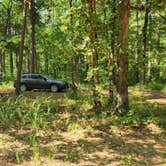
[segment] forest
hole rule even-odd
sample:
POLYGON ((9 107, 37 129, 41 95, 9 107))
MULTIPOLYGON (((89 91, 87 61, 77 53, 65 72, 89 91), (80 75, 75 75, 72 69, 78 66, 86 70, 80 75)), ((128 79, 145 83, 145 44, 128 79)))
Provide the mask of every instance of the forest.
POLYGON ((0 165, 11 166, 79 166, 103 166, 107 165, 116 166, 166 166, 166 0, 160 0, 0 0, 0 165), (22 73, 42 74, 57 80, 62 80, 68 83, 69 89, 54 93, 44 89, 28 89, 22 93, 21 87, 22 73))

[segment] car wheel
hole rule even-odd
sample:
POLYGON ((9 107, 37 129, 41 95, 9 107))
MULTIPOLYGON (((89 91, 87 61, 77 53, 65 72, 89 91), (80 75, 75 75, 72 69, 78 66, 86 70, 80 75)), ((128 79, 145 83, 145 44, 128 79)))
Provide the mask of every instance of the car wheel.
POLYGON ((27 90, 27 86, 25 84, 21 84, 20 87, 20 91, 23 92, 27 90))
POLYGON ((58 90, 58 89, 57 85, 53 84, 52 86, 51 84, 51 92, 57 92, 58 90))

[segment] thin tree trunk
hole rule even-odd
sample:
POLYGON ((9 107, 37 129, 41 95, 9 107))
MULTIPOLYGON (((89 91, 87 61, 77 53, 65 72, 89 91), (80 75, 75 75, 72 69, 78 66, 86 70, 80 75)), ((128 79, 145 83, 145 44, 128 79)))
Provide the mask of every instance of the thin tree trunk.
POLYGON ((29 72, 30 72, 30 60, 29 51, 27 47, 26 52, 26 71, 29 72))
POLYGON ((139 81, 139 11, 136 11, 136 19, 135 17, 136 21, 135 19, 136 23, 135 25, 136 31, 136 35, 135 50, 135 58, 134 71, 135 83, 138 83, 139 81))
POLYGON ((151 62, 152 56, 152 17, 153 16, 149 15, 149 48, 148 59, 148 63, 147 78, 149 82, 152 78, 151 74, 152 64, 152 60, 151 62))
MULTIPOLYGON (((7 9, 7 16, 6 23, 5 32, 7 35, 11 36, 11 20, 12 14, 11 16, 12 10, 12 4, 13 6, 12 0, 10 0, 9 2, 8 0, 8 5, 9 5, 7 9)), ((14 71, 13 66, 13 58, 12 49, 10 49, 9 52, 9 58, 10 70, 10 74, 13 78, 13 69, 14 71)), ((10 45, 9 46, 10 48, 10 45)))
POLYGON ((75 81, 78 85, 79 81, 79 59, 80 59, 78 55, 76 58, 75 56, 75 81))
MULTIPOLYGON (((71 85, 72 89, 75 90, 76 90, 75 77, 74 78, 75 74, 74 72, 75 72, 74 62, 73 51, 71 51, 71 54, 69 58, 71 59, 69 59, 70 71, 71 85)), ((73 23, 73 15, 71 12, 70 17, 70 25, 72 29, 73 23)), ((69 0, 69 4, 70 10, 73 6, 73 1, 71 0, 69 0)), ((71 30, 71 41, 72 43, 73 31, 73 30, 71 30)))
POLYGON ((10 51, 10 73, 13 78, 14 71, 13 60, 13 54, 11 49, 10 51))
POLYGON ((142 67, 141 79, 141 83, 144 84, 146 79, 146 57, 147 41, 147 35, 148 19, 148 15, 150 11, 149 2, 149 0, 146 0, 146 8, 144 21, 144 25, 142 31, 142 47, 143 45, 142 52, 142 64, 141 69, 142 67))
POLYGON ((16 90, 16 94, 19 94, 20 92, 20 85, 21 75, 22 67, 23 57, 24 41, 25 36, 26 22, 27 5, 27 0, 24 0, 23 3, 23 13, 22 28, 21 38, 20 49, 19 64, 18 63, 17 77, 16 90))
MULTIPOLYGON (((48 76, 48 56, 46 52, 45 55, 45 72, 48 76)), ((53 66, 54 68, 54 65, 53 66)))
POLYGON ((161 25, 159 21, 158 22, 156 29, 156 67, 157 65, 156 77, 157 81, 160 77, 160 58, 159 54, 160 46, 160 25, 161 25))
POLYGON ((6 78, 6 57, 4 53, 2 56, 2 77, 4 81, 6 78))
POLYGON ((0 51, 0 82, 2 82, 2 75, 3 71, 2 68, 3 68, 2 55, 0 51))
POLYGON ((35 52, 36 54, 35 49, 35 11, 34 0, 30 0, 30 55, 31 59, 30 57, 31 63, 31 72, 34 73, 36 69, 36 59, 35 52))
POLYGON ((113 101, 113 90, 114 82, 113 84, 114 76, 114 62, 115 46, 115 35, 116 31, 115 33, 116 25, 116 8, 115 4, 116 6, 115 2, 117 1, 113 0, 112 5, 112 14, 113 16, 111 18, 111 26, 110 24, 111 28, 110 26, 111 30, 111 47, 109 55, 109 103, 111 104, 113 101))
POLYGON ((15 51, 16 58, 15 63, 15 64, 17 71, 18 69, 18 59, 19 53, 17 52, 19 52, 17 48, 15 51))
POLYGON ((90 19, 90 36, 92 48, 92 60, 93 76, 93 102, 94 110, 95 108, 97 113, 98 113, 101 107, 101 103, 100 98, 98 93, 97 88, 98 87, 100 82, 99 81, 99 73, 98 58, 98 54, 97 37, 98 39, 97 33, 97 29, 95 24, 93 20, 93 16, 96 15, 96 0, 88 0, 89 13, 90 19))
POLYGON ((129 10, 130 2, 130 0, 122 0, 120 4, 119 5, 119 41, 118 56, 117 63, 118 61, 118 66, 117 91, 117 104, 116 108, 119 113, 123 113, 128 111, 129 106, 128 101, 128 37, 129 19, 130 8, 129 10))

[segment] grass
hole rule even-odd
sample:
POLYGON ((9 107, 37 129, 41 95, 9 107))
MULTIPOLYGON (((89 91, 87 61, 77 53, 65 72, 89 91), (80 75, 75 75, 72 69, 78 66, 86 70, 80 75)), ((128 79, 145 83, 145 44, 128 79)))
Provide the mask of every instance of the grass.
POLYGON ((146 84, 145 87, 147 89, 157 90, 161 90, 166 91, 166 85, 164 83, 160 82, 152 82, 154 81, 151 82, 146 84))
POLYGON ((13 82, 11 81, 6 81, 4 82, 0 82, 0 87, 1 89, 6 88, 12 88, 13 86, 13 82))
POLYGON ((115 164, 117 163, 121 165, 154 165, 160 162, 164 164, 166 160, 165 155, 166 142, 165 138, 166 116, 166 105, 146 102, 142 96, 130 94, 130 110, 124 117, 119 117, 105 107, 100 115, 93 114, 91 97, 89 94, 79 91, 75 95, 70 91, 66 93, 32 92, 26 92, 18 97, 12 95, 7 97, 3 96, 0 100, 0 134, 0 151, 3 151, 1 158, 0 164, 12 163, 14 165, 20 164, 21 165, 36 165, 41 165, 43 164, 48 165, 53 163, 63 165, 69 165, 74 164, 79 165, 102 165, 115 164))
POLYGON ((151 81, 151 82, 144 84, 146 85, 137 84, 133 86, 132 86, 129 88, 134 90, 135 89, 139 89, 154 90, 159 90, 165 92, 166 92, 166 86, 165 82, 159 82, 161 81, 155 82, 157 81, 151 81))

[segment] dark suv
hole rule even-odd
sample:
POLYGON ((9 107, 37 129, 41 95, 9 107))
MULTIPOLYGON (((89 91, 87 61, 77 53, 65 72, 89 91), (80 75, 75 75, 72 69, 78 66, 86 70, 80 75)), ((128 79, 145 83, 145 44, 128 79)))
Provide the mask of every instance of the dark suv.
MULTIPOLYGON (((38 89, 49 89, 53 92, 56 92, 61 90, 69 88, 68 87, 68 83, 64 81, 60 80, 55 80, 46 76, 43 76, 40 74, 26 73, 22 75, 21 80, 20 89, 22 92, 27 90, 38 89)), ((14 83, 14 87, 16 87, 16 80, 14 83)))

